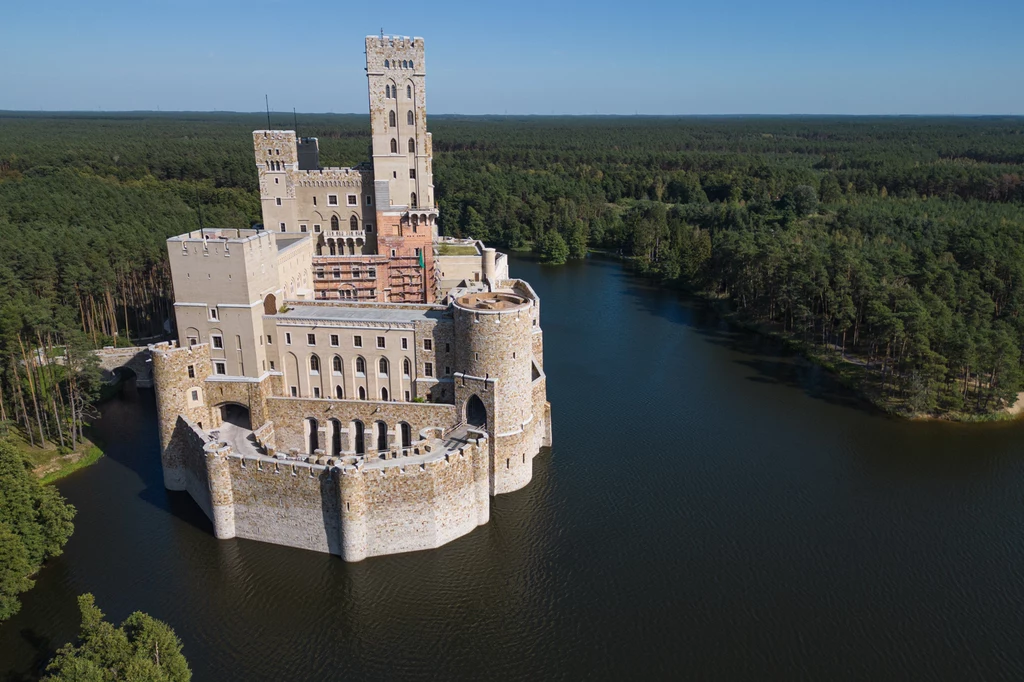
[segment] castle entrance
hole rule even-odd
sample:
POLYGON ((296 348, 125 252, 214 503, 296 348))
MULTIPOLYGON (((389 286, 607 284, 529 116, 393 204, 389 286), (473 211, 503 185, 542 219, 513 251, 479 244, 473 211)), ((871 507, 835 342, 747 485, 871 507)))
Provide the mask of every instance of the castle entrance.
POLYGON ((221 419, 222 423, 228 423, 243 429, 251 430, 251 417, 249 409, 242 405, 235 403, 225 403, 219 406, 221 419))
POLYGON ((486 427, 487 423, 487 415, 486 408, 482 401, 478 396, 474 394, 467 400, 465 410, 466 422, 470 425, 478 427, 486 427))

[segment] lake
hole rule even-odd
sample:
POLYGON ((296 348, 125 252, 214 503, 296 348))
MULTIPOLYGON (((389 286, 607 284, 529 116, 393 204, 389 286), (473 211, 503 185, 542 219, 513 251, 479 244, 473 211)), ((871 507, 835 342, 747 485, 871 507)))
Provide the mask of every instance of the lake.
POLYGON ((0 666, 10 680, 33 679, 55 648, 74 637, 78 627, 77 594, 93 591, 100 607, 118 623, 133 610, 143 610, 175 627, 197 680, 492 679, 668 676, 695 679, 1022 679, 1024 669, 1024 423, 977 425, 905 422, 882 415, 834 382, 827 373, 787 353, 772 341, 729 327, 699 302, 653 288, 612 261, 596 260, 554 268, 513 257, 511 274, 529 280, 540 296, 555 447, 535 460, 534 481, 523 490, 494 499, 489 524, 440 549, 346 564, 337 557, 242 540, 217 541, 206 518, 185 493, 167 493, 162 485, 153 393, 128 388, 122 398, 106 403, 97 429, 109 456, 58 484, 80 513, 64 555, 46 565, 18 615, 0 626, 0 666))

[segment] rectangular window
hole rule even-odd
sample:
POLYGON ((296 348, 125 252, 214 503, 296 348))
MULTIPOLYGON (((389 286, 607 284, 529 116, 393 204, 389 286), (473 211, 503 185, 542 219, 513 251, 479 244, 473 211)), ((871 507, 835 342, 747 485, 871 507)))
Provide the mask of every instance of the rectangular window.
POLYGON ((424 339, 423 346, 425 351, 432 351, 432 340, 430 339, 424 339))
POLYGON ((365 231, 368 232, 372 232, 373 230, 373 225, 368 223, 366 224, 365 225, 365 231))
POLYGON ((214 368, 215 374, 220 375, 226 375, 226 363, 222 362, 214 362, 214 368))
POLYGON ((223 341, 222 336, 218 335, 211 335, 211 339, 212 347, 216 349, 223 349, 223 341))
POLYGON ((410 391, 405 391, 405 401, 408 402, 411 400, 411 395, 410 391))
POLYGON ((324 279, 325 275, 324 271, 322 270, 318 270, 315 276, 319 279, 324 279))
POLYGON ((209 309, 209 319, 212 320, 217 320, 219 319, 218 314, 218 309, 214 307, 213 307, 209 309))
POLYGON ((270 369, 271 371, 275 370, 275 365, 274 361, 270 361, 270 369))
POLYGON ((268 334, 266 337, 267 343, 267 345, 272 345, 272 336, 268 334))
POLYGON ((316 196, 314 196, 312 197, 313 205, 316 206, 317 206, 317 200, 316 196))
POLYGON ((446 376, 451 374, 451 370, 449 366, 446 366, 445 369, 445 374, 446 376))
POLYGON ((194 337, 188 337, 188 343, 189 347, 191 347, 198 344, 198 338, 194 337))
POLYGON ((187 369, 188 371, 188 377, 191 378, 195 378, 195 370, 194 365, 188 365, 187 369))
POLYGON ((313 391, 314 398, 320 398, 320 389, 319 387, 315 387, 314 386, 313 391))
POLYGON ((385 347, 385 337, 383 336, 377 336, 376 341, 377 346, 375 346, 379 349, 384 349, 385 347))
POLYGON ((376 279, 376 269, 375 267, 371 267, 369 268, 368 269, 368 277, 372 279, 376 279))
POLYGON ((340 270, 334 270, 332 274, 334 279, 340 279, 341 275, 341 274, 340 270))
POLYGON ((350 193, 347 197, 347 205, 352 206, 358 206, 358 196, 350 193))
POLYGON ((372 205, 372 195, 366 195, 365 199, 366 205, 372 205))
POLYGON ((338 205, 338 199, 337 195, 331 194, 329 195, 328 196, 328 205, 338 205))
POLYGON ((362 339, 361 335, 355 335, 353 338, 353 343, 354 347, 359 348, 363 347, 362 346, 362 339))
POLYGON ((311 333, 307 333, 307 344, 310 346, 315 346, 316 344, 316 339, 315 334, 311 333))
POLYGON ((433 366, 431 362, 425 363, 425 368, 424 372, 425 376, 429 377, 433 377, 433 366))
POLYGON ((276 204, 277 206, 281 206, 282 204, 282 200, 281 198, 277 198, 276 200, 276 204))
POLYGON ((451 344, 447 343, 445 345, 445 352, 448 353, 450 352, 450 345, 451 344))
POLYGON ((304 233, 307 232, 307 225, 300 225, 300 232, 304 233))
POLYGON ((320 233, 321 231, 321 225, 317 224, 314 224, 314 233, 320 233))
POLYGON ((404 350, 408 349, 408 339, 404 337, 401 340, 401 348, 404 350))
POLYGON ((292 397, 297 397, 297 387, 295 386, 291 386, 290 389, 290 393, 292 397))
POLYGON ((291 345, 292 339, 291 340, 291 336, 290 332, 285 334, 285 339, 286 345, 291 345))
POLYGON ((421 249, 419 248, 415 248, 415 256, 418 257, 421 255, 421 249))
POLYGON ((353 267, 352 272, 352 278, 355 279, 359 279, 361 274, 359 269, 355 267, 353 267))
POLYGON ((391 256, 392 258, 396 257, 397 254, 396 249, 391 249, 391 256))
POLYGON ((339 335, 335 334, 331 334, 330 337, 330 346, 335 347, 339 346, 339 335))
POLYGON ((283 222, 281 222, 280 225, 280 232, 286 232, 286 224, 283 222))
POLYGON ((197 390, 193 390, 192 392, 191 390, 191 396, 193 401, 198 401, 199 399, 198 392, 197 390))
POLYGON ((412 169, 409 169, 409 175, 410 179, 415 179, 416 177, 416 171, 414 168, 410 168, 412 169))

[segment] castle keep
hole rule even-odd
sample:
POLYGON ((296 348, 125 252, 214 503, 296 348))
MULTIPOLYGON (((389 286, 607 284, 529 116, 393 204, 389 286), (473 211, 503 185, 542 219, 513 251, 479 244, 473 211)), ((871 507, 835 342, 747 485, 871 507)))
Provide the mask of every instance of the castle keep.
POLYGON ((507 258, 479 242, 438 237, 432 178, 431 141, 426 129, 423 39, 366 37, 373 162, 353 168, 321 168, 316 138, 297 138, 293 131, 255 130, 253 137, 263 210, 264 228, 196 231, 168 239, 178 341, 151 347, 165 487, 188 492, 212 520, 217 538, 241 537, 337 554, 347 560, 441 546, 489 520, 490 497, 522 488, 532 479, 532 459, 551 442, 550 405, 547 401, 539 298, 527 282, 509 277, 507 258))

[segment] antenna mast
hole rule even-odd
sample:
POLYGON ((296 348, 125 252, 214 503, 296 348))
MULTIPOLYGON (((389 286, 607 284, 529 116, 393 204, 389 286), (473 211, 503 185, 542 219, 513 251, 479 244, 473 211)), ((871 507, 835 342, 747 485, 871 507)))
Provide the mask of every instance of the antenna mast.
POLYGON ((296 110, 293 106, 293 112, 294 130, 295 128, 296 135, 298 138, 298 134, 297 117, 296 110))
POLYGON ((204 238, 205 236, 201 206, 200 193, 199 195, 198 181, 194 185, 196 194, 197 204, 197 210, 200 229, 201 234, 204 238))
POLYGON ((269 95, 265 94, 266 109, 267 115, 267 127, 269 131, 271 128, 271 123, 269 107, 269 101, 268 96, 269 95))

